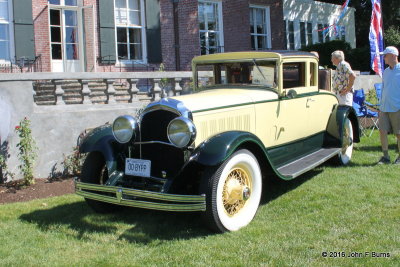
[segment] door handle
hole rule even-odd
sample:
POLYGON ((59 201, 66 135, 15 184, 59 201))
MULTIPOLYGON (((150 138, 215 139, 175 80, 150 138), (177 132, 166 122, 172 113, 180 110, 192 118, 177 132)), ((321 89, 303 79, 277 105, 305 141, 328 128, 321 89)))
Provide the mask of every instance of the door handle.
POLYGON ((315 102, 315 100, 311 98, 307 98, 306 108, 307 106, 307 108, 310 107, 309 104, 309 102, 315 102))

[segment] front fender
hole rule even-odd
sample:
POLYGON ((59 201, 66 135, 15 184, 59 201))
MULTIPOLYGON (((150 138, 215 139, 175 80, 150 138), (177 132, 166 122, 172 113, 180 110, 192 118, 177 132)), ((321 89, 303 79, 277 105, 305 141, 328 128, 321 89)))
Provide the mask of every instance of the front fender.
POLYGON ((106 162, 107 168, 110 175, 116 168, 116 157, 113 146, 116 146, 117 142, 112 133, 112 129, 111 125, 103 125, 96 128, 89 132, 82 140, 79 146, 79 152, 81 153, 96 152, 100 152, 103 156, 106 162))
MULTIPOLYGON (((349 118, 353 126, 353 142, 357 143, 360 142, 360 133, 359 122, 355 112, 353 108, 349 106, 341 105, 337 105, 333 110, 327 126, 327 133, 337 141, 342 139, 341 136, 343 126, 346 118, 349 118)), ((328 142, 334 142, 330 138, 328 142)), ((338 144, 331 144, 334 145, 340 145, 338 144)))
POLYGON ((215 166, 221 163, 227 159, 240 145, 246 142, 250 142, 254 143, 260 147, 264 151, 265 151, 264 147, 260 139, 256 136, 248 132, 240 131, 230 131, 218 134, 200 144, 195 150, 192 155, 193 155, 191 160, 203 165, 208 166, 215 166))

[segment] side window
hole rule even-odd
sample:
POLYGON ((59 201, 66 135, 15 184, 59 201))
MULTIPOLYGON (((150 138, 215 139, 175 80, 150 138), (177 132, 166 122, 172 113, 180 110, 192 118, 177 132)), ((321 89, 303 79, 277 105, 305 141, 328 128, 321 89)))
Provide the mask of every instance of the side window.
POLYGON ((316 80, 317 72, 317 64, 315 63, 310 63, 310 86, 317 86, 317 78, 316 80))
POLYGON ((305 87, 305 64, 306 63, 303 62, 299 63, 284 63, 283 66, 283 89, 291 88, 296 87, 305 87))

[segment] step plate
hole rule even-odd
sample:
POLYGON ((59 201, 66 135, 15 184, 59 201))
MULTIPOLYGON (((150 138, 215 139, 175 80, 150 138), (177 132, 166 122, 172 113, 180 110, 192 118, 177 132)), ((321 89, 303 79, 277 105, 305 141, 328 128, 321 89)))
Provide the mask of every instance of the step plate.
POLYGON ((278 168, 279 173, 290 178, 294 178, 312 169, 338 154, 341 149, 339 148, 323 148, 321 149, 301 158, 287 164, 278 168))

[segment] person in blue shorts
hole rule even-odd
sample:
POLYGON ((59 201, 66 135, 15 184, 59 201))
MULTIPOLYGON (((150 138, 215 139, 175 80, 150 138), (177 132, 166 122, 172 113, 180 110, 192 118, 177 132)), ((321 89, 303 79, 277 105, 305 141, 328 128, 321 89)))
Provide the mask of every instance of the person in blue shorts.
POLYGON ((397 138, 398 152, 399 154, 393 164, 400 164, 400 65, 398 58, 399 53, 397 48, 393 46, 387 46, 383 53, 385 63, 389 66, 384 70, 383 77, 383 86, 380 104, 379 119, 379 128, 381 144, 383 155, 377 164, 387 164, 391 163, 388 151, 388 133, 393 132, 397 138))

